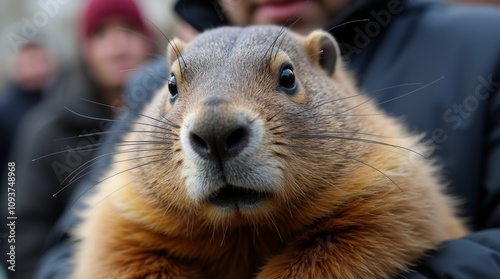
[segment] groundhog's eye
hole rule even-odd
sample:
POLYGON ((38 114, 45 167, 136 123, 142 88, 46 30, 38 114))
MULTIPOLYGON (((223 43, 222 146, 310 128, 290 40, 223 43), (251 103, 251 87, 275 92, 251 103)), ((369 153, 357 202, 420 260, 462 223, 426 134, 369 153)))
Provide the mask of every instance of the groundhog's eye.
POLYGON ((297 84, 293 70, 292 66, 288 64, 285 64, 282 68, 280 73, 279 80, 279 89, 284 92, 288 94, 293 94, 296 92, 297 88, 297 84))
POLYGON ((175 98, 178 94, 178 91, 176 79, 175 74, 174 76, 173 73, 168 82, 168 88, 171 95, 171 99, 175 98))

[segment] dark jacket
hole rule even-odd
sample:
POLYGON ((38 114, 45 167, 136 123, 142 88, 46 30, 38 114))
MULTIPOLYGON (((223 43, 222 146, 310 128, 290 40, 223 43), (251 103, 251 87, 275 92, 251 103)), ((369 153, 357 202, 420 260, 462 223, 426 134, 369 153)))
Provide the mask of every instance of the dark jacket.
POLYGON ((7 156, 11 147, 14 134, 23 116, 32 108, 42 101, 43 94, 43 90, 29 91, 25 90, 15 83, 11 82, 6 87, 0 94, 0 163, 4 164, 7 160, 7 156))
MULTIPOLYGON (((500 278, 500 10, 493 7, 454 6, 437 1, 423 0, 353 0, 349 7, 326 27, 337 39, 349 68, 356 74, 360 87, 375 98, 378 104, 390 114, 402 118, 412 131, 426 133, 426 139, 436 146, 433 156, 444 167, 443 175, 449 183, 449 191, 461 198, 463 202, 463 214, 474 232, 461 239, 448 241, 439 249, 421 262, 408 278, 500 278), (371 19, 367 21, 340 24, 359 19, 371 19)), ((184 1, 177 2, 176 10, 185 20, 199 30, 216 27, 227 23, 221 9, 211 1, 184 1)), ((40 278, 50 278, 68 266, 62 261, 70 254, 72 247, 66 244, 60 244, 47 253, 40 278)), ((60 242, 64 235, 63 231, 76 220, 67 216, 55 237, 60 242)), ((143 79, 151 74, 143 73, 143 79)), ((141 83, 138 77, 135 87, 141 83)))
POLYGON ((43 253, 46 238, 51 228, 66 208, 66 204, 74 189, 73 184, 69 184, 70 173, 77 174, 77 169, 95 156, 100 140, 100 134, 87 137, 77 137, 81 135, 99 132, 106 128, 108 122, 98 118, 109 119, 112 115, 109 108, 91 103, 89 101, 99 102, 97 91, 85 74, 76 69, 72 74, 68 76, 53 97, 46 100, 28 114, 23 120, 15 137, 12 153, 10 157, 16 164, 16 206, 15 210, 16 222, 16 272, 9 272, 10 278, 32 278, 39 259, 43 253), (33 161, 32 160, 49 154, 49 156, 33 161))
MULTIPOLYGON (((8 158, 15 143, 15 137, 23 118, 45 98, 50 97, 50 93, 57 90, 61 84, 63 75, 58 74, 50 84, 45 88, 34 90, 28 90, 14 82, 9 82, 5 88, 0 93, 0 162, 2 167, 0 173, 0 179, 5 182, 0 189, 0 196, 2 203, 1 212, 1 216, 5 217, 7 213, 7 203, 8 199, 7 195, 7 162, 13 162, 15 158, 8 158)), ((9 246, 6 242, 5 233, 6 226, 2 226, 0 230, 0 247, 9 246)), ((10 195, 15 194, 12 190, 17 190, 15 184, 12 184, 10 195)), ((2 251, 8 251, 3 248, 2 251)))

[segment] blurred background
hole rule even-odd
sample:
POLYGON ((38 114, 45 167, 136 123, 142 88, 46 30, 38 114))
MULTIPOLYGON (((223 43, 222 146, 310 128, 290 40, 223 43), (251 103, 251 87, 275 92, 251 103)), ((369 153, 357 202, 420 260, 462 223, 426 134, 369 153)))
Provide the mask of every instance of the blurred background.
MULTIPOLYGON (((78 33, 77 27, 78 23, 78 11, 82 9, 82 6, 85 0, 1 0, 0 5, 0 88, 4 87, 7 77, 8 72, 7 67, 9 58, 17 51, 17 46, 24 39, 25 35, 30 35, 36 33, 38 35, 43 34, 44 42, 48 44, 48 48, 55 51, 58 62, 65 65, 75 63, 77 50, 76 45, 78 33)), ((151 21, 165 33, 171 34, 175 24, 174 14, 170 11, 174 0, 139 0, 138 3, 146 18, 151 21)), ((165 44, 164 40, 160 40, 159 44, 165 44)))

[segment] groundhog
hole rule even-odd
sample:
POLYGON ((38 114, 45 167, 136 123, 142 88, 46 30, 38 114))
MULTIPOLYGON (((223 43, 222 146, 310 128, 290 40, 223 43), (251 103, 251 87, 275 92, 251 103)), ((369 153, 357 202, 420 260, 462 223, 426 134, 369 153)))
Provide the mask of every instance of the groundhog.
POLYGON ((456 212, 456 202, 444 193, 444 184, 435 163, 426 157, 430 148, 421 143, 421 136, 411 134, 397 119, 390 117, 377 108, 374 102, 357 89, 353 80, 344 68, 337 41, 325 31, 315 31, 304 37, 285 28, 274 26, 257 26, 244 28, 232 27, 215 29, 202 34, 187 44, 177 39, 172 41, 167 54, 170 74, 164 87, 158 92, 120 144, 112 165, 87 202, 89 207, 82 213, 83 221, 75 231, 77 250, 72 278, 212 278, 216 279, 265 278, 393 278, 408 271, 443 241, 464 236, 466 229, 456 212))

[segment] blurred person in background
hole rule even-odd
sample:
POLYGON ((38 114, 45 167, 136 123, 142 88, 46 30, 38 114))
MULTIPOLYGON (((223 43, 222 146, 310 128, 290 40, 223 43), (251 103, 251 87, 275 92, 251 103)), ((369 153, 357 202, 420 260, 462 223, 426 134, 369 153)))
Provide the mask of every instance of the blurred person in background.
POLYGON ((106 129, 109 121, 122 105, 122 93, 124 84, 134 69, 144 64, 154 50, 154 40, 152 31, 146 22, 136 2, 132 0, 90 0, 86 2, 80 18, 79 31, 79 48, 81 64, 71 71, 53 97, 41 104, 26 117, 17 133, 12 156, 17 168, 16 197, 16 255, 17 263, 15 272, 9 272, 10 278, 32 278, 39 259, 42 254, 48 232, 65 208, 74 186, 70 182, 69 175, 77 173, 78 168, 93 158, 99 148, 101 133, 106 129), (32 160, 46 155, 51 156, 31 162, 32 160), (78 135, 93 134, 79 138, 78 135))
MULTIPOLYGON (((37 34, 36 36, 28 40, 17 46, 16 52, 9 58, 8 65, 8 72, 9 78, 5 87, 0 92, 0 162, 3 167, 0 173, 0 177, 2 181, 6 181, 7 169, 8 155, 12 147, 14 136, 23 117, 46 97, 50 91, 54 91, 60 80, 58 72, 58 62, 47 43, 47 38, 42 34, 37 34)), ((0 197, 7 205, 6 183, 1 186, 0 197)), ((0 265, 0 278, 3 279, 6 273, 5 262, 0 265)), ((2 245, 5 239, 1 239, 2 245)), ((10 251, 3 248, 2 251, 10 251)))
POLYGON ((47 43, 43 34, 37 34, 36 36, 20 44, 13 55, 9 57, 8 68, 9 79, 5 88, 0 91, 0 162, 3 166, 7 160, 7 156, 12 145, 12 141, 18 126, 22 118, 29 110, 42 101, 47 92, 52 91, 56 85, 58 67, 58 63, 47 43))

